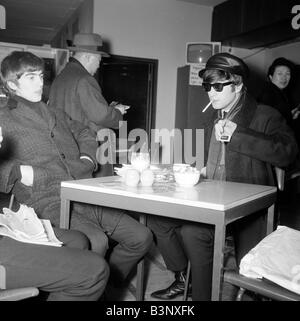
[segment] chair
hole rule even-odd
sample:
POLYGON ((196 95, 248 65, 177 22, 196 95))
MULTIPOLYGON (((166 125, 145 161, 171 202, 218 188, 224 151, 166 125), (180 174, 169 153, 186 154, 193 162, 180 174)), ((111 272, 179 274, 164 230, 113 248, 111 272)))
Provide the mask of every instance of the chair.
MULTIPOLYGON (((0 301, 15 301, 22 300, 28 298, 37 296, 39 294, 39 290, 37 288, 33 287, 29 287, 13 289, 6 289, 6 271, 4 266, 0 264, 0 301)), ((10 200, 9 207, 11 210, 14 200, 14 195, 12 194, 10 200)))
POLYGON ((6 289, 6 271, 4 266, 0 265, 0 301, 15 301, 22 300, 28 298, 37 296, 39 294, 39 290, 37 288, 33 287, 29 287, 13 289, 6 289))
MULTIPOLYGON (((294 301, 297 296, 293 293, 279 286, 267 284, 265 281, 248 278, 241 275, 236 271, 232 270, 228 271, 225 271, 223 277, 223 281, 227 282, 236 286, 240 288, 236 299, 240 301, 246 289, 265 296, 269 295, 269 298, 273 298, 279 300, 279 298, 294 298, 294 301), (271 293, 274 295, 271 297, 271 293)), ((278 191, 284 191, 285 176, 285 172, 282 168, 275 167, 274 171, 276 176, 278 191)), ((191 266, 190 262, 188 262, 186 283, 183 298, 184 302, 187 300, 188 288, 190 273, 191 266)), ((277 208, 276 221, 279 221, 279 212, 277 208)), ((275 219, 274 217, 274 228, 275 226, 275 219)))
POLYGON ((236 301, 242 301, 243 296, 246 291, 250 291, 260 295, 265 298, 268 298, 272 300, 281 301, 300 301, 300 295, 290 291, 278 285, 263 279, 254 279, 244 276, 240 274, 234 270, 229 270, 224 272, 224 281, 233 285, 239 288, 236 298, 236 301))
MULTIPOLYGON (((263 279, 255 279, 243 276, 234 270, 229 270, 224 272, 223 281, 231 284, 239 288, 236 298, 236 301, 242 301, 243 296, 246 291, 253 292, 261 296, 272 300, 283 301, 300 301, 300 296, 295 293, 291 292, 280 286, 263 279)), ((278 190, 283 192, 285 183, 285 171, 279 168, 275 168, 278 190)), ((279 219, 279 212, 276 217, 279 219)))

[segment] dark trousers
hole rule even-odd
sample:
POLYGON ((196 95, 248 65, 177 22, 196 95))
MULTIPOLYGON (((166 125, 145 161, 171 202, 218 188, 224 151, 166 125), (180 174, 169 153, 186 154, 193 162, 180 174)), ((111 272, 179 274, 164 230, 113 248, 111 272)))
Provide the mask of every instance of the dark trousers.
POLYGON ((75 231, 54 229, 56 235, 65 245, 61 247, 58 247, 32 244, 19 242, 8 237, 0 237, 0 263, 5 267, 6 273, 6 287, 9 289, 32 286, 37 287, 43 291, 49 292, 48 300, 59 301, 95 301, 101 296, 105 288, 109 274, 109 269, 107 264, 101 256, 88 250, 89 246, 89 241, 82 233, 75 231))
POLYGON ((75 203, 71 215, 71 228, 78 230, 86 234, 91 242, 92 250, 105 256, 108 246, 108 237, 117 243, 113 248, 109 258, 109 264, 112 276, 122 281, 126 278, 131 270, 143 256, 147 253, 151 246, 152 242, 152 233, 146 226, 141 224, 135 219, 127 214, 123 211, 117 209, 90 205, 75 203))
MULTIPOLYGON (((214 228, 212 225, 194 223, 178 220, 173 220, 154 216, 148 217, 148 225, 153 231, 159 248, 165 261, 167 268, 172 271, 180 271, 187 267, 187 260, 191 261, 192 283, 192 299, 198 301, 207 301, 211 299, 212 272, 213 264, 214 228), (183 245, 182 246, 178 236, 178 228, 180 228, 180 233, 183 245)), ((264 237, 266 232, 266 217, 267 211, 265 210, 251 215, 233 223, 233 233, 235 244, 236 258, 238 266, 242 257, 264 237)))

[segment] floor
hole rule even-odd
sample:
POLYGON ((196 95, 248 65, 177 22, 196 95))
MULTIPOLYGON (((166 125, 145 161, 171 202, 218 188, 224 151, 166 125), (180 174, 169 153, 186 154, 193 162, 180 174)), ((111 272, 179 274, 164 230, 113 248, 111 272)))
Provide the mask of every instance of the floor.
MULTIPOLYGON (((155 245, 153 245, 150 251, 147 255, 145 259, 145 292, 144 301, 161 301, 150 296, 152 292, 169 286, 174 280, 173 273, 167 270, 162 257, 158 251, 155 245)), ((127 286, 121 289, 116 289, 109 286, 106 291, 106 300, 111 301, 135 301, 136 285, 136 273, 134 272, 127 286)), ((237 290, 229 284, 225 284, 222 290, 222 301, 232 301, 237 290)), ((229 254, 226 257, 226 266, 231 268, 235 268, 235 264, 234 257, 231 251, 231 246, 225 251, 229 254)), ((178 296, 177 298, 173 299, 173 301, 179 301, 183 300, 182 296, 178 296)), ((190 296, 187 300, 191 300, 190 296)))

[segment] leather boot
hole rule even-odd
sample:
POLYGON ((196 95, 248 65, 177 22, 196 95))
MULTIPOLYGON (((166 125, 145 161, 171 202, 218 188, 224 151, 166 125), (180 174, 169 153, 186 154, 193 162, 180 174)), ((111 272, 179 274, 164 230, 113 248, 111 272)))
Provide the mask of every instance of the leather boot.
MULTIPOLYGON (((168 287, 164 289, 156 291, 152 293, 151 292, 151 297, 163 300, 169 300, 177 297, 184 294, 185 283, 186 279, 186 270, 183 271, 175 272, 175 281, 168 287)), ((191 285, 189 285, 189 291, 187 292, 191 293, 191 285)))

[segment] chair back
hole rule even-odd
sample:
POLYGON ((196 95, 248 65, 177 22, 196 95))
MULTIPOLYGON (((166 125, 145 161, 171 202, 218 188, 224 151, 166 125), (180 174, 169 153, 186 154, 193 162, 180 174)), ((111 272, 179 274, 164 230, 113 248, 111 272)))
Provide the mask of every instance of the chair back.
POLYGON ((283 191, 285 186, 285 170, 282 169, 278 167, 275 167, 275 171, 277 182, 277 186, 279 190, 279 191, 283 191))
MULTIPOLYGON (((39 290, 37 288, 33 287, 29 287, 13 289, 6 289, 6 270, 4 266, 0 264, 0 301, 15 301, 22 300, 28 298, 37 296, 39 294, 39 290)), ((9 209, 12 209, 14 201, 14 194, 11 194, 9 205, 9 209)))

